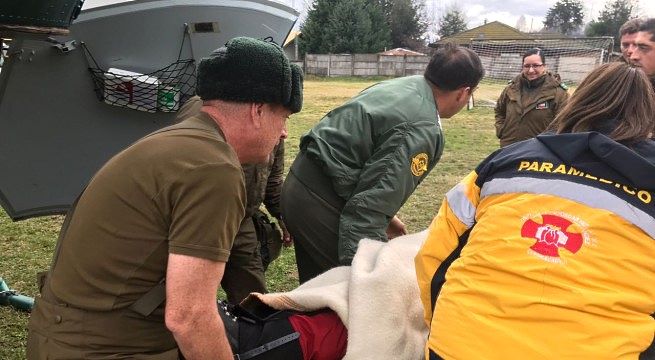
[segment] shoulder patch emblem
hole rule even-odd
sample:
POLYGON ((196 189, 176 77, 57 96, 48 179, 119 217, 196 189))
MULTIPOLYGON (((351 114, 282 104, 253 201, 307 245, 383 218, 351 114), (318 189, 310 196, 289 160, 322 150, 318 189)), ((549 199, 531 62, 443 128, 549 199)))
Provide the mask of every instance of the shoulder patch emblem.
POLYGON ((563 89, 566 90, 568 90, 568 86, 566 84, 562 83, 561 82, 559 86, 563 89))
POLYGON ((549 108, 549 104, 548 101, 546 101, 541 103, 540 103, 536 105, 535 109, 540 110, 547 109, 549 108))
POLYGON ((419 153, 412 158, 411 163, 411 171, 413 175, 419 177, 423 175, 428 169, 428 161, 429 159, 427 153, 419 153))

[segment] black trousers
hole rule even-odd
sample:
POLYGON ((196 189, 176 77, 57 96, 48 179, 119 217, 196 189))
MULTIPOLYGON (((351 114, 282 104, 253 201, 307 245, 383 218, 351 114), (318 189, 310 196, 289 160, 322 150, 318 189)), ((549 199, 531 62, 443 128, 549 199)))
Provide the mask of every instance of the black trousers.
POLYGON ((295 160, 285 180, 281 196, 281 209, 283 218, 288 230, 293 237, 300 284, 332 268, 339 266, 338 255, 338 242, 339 220, 345 201, 334 192, 330 178, 310 159, 301 152, 295 160))
POLYGON ((227 337, 236 359, 271 360, 303 360, 303 355, 299 340, 299 335, 293 328, 287 319, 293 312, 283 311, 275 311, 269 307, 270 315, 261 317, 249 312, 244 308, 221 302, 217 304, 219 314, 223 321, 227 337))

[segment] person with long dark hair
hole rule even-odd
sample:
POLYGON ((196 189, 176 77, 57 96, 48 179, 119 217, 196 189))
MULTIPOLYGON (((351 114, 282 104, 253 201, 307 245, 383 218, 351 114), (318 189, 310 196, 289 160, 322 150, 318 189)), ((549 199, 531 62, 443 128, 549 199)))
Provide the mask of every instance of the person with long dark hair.
POLYGON ((651 139, 654 127, 655 100, 648 78, 643 71, 624 63, 615 62, 600 66, 589 74, 556 117, 550 131, 535 138, 502 148, 492 154, 447 194, 415 261, 425 320, 431 331, 425 350, 425 359, 651 359, 655 358, 655 222, 655 142, 651 139))

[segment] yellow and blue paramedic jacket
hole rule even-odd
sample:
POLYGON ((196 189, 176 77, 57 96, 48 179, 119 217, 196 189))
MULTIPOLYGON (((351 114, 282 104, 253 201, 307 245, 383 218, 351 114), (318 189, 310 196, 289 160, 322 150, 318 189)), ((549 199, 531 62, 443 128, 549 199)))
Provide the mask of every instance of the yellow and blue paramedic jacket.
POLYGON ((655 141, 638 143, 630 149, 596 132, 555 135, 543 135, 501 149, 491 155, 448 193, 430 228, 428 237, 415 260, 421 298, 430 332, 426 350, 427 359, 655 359, 655 141))

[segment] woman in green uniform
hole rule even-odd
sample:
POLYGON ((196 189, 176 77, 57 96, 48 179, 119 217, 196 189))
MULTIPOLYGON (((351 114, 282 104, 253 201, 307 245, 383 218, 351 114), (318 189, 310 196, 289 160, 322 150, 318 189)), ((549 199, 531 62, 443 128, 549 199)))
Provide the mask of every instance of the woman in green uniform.
POLYGON ((542 50, 538 48, 533 48, 524 53, 522 63, 522 73, 509 82, 508 86, 502 91, 495 108, 495 120, 496 134, 500 141, 501 147, 533 137, 544 131, 551 122, 568 97, 567 88, 560 80, 558 75, 554 75, 548 71, 545 57, 542 50))

